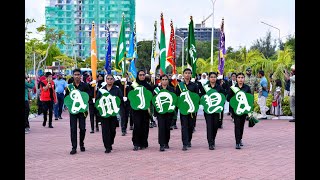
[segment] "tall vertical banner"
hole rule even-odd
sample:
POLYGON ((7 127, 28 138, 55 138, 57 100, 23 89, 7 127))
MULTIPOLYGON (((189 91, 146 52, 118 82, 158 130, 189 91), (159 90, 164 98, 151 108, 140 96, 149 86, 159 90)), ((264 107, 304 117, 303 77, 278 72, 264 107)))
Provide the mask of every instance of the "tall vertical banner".
MULTIPOLYGON (((176 53, 175 55, 176 49, 176 41, 175 37, 173 24, 172 19, 170 25, 171 29, 169 42, 167 58, 167 63, 166 67, 170 65, 172 66, 172 74, 176 74, 176 53)), ((175 86, 176 86, 178 82, 177 83, 177 79, 175 79, 170 82, 175 86)))
POLYGON ((130 37, 130 42, 128 55, 127 60, 131 61, 130 62, 130 64, 128 72, 129 78, 132 80, 130 81, 135 81, 137 73, 137 71, 135 65, 135 61, 137 58, 137 53, 136 36, 136 23, 134 23, 134 28, 130 37))
POLYGON ((154 26, 154 37, 152 43, 151 61, 151 64, 150 73, 153 78, 155 78, 156 72, 156 70, 159 64, 159 44, 157 36, 157 21, 155 21, 154 26))
POLYGON ((224 24, 224 18, 222 18, 222 24, 221 22, 220 32, 219 47, 218 60, 219 58, 218 70, 221 76, 222 74, 223 76, 224 71, 225 55, 226 54, 225 47, 225 41, 224 24))
POLYGON ((161 33, 160 36, 160 75, 164 74, 165 72, 166 74, 166 51, 165 38, 164 21, 163 17, 163 13, 161 13, 160 20, 161 33))
POLYGON ((111 74, 111 41, 109 29, 108 25, 106 25, 106 32, 107 30, 106 35, 107 33, 106 40, 106 50, 107 48, 106 55, 106 62, 104 67, 106 72, 108 73, 106 74, 111 74))
POLYGON ((96 43, 95 28, 95 24, 93 20, 92 24, 91 35, 91 63, 92 75, 92 79, 95 80, 96 80, 97 76, 96 74, 97 70, 97 50, 96 43))
POLYGON ((124 77, 125 77, 126 72, 125 68, 126 50, 126 42, 125 35, 124 18, 124 14, 122 14, 122 19, 119 36, 117 46, 116 56, 115 61, 115 69, 117 72, 121 72, 123 78, 124 77))
POLYGON ((188 31, 188 37, 187 58, 187 62, 190 67, 191 67, 192 71, 192 78, 195 78, 197 73, 196 72, 196 65, 197 57, 196 50, 196 46, 194 34, 194 30, 193 19, 191 15, 190 17, 190 21, 188 31))

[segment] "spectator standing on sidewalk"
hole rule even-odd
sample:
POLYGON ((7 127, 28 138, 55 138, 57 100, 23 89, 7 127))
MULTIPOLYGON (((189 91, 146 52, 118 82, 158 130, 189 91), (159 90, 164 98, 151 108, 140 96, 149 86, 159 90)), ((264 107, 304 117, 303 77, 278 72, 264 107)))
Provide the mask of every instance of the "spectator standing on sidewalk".
POLYGON ((259 88, 258 102, 257 102, 260 108, 261 116, 260 120, 261 119, 267 119, 267 117, 266 113, 269 109, 266 105, 266 100, 268 96, 268 84, 267 80, 264 75, 264 71, 262 70, 261 69, 258 73, 258 77, 260 78, 260 86, 258 86, 262 88, 259 88))
POLYGON ((50 72, 46 72, 45 77, 46 75, 46 79, 40 82, 40 92, 41 90, 40 101, 42 102, 43 110, 43 118, 44 120, 42 125, 45 127, 46 126, 47 118, 47 114, 49 110, 49 128, 53 128, 52 124, 53 112, 53 106, 56 102, 57 104, 57 99, 55 89, 55 84, 53 80, 52 79, 52 73, 50 72))
POLYGON ((295 65, 292 65, 291 67, 290 78, 287 72, 285 72, 285 76, 287 80, 290 80, 290 89, 289 93, 290 99, 290 109, 292 113, 293 119, 288 121, 291 122, 295 122, 295 65))
POLYGON ((65 89, 66 89, 68 84, 67 83, 63 78, 62 74, 61 73, 57 73, 57 79, 54 80, 56 86, 55 87, 55 91, 57 96, 57 100, 58 102, 59 103, 55 104, 54 109, 55 120, 62 119, 62 113, 64 101, 64 97, 65 89))
POLYGON ((281 81, 282 80, 279 79, 275 80, 275 84, 276 88, 274 90, 273 95, 273 99, 271 107, 270 113, 278 117, 283 114, 282 112, 282 108, 281 103, 283 98, 282 97, 281 93, 282 87, 281 81))
POLYGON ((29 120, 28 121, 29 117, 30 110, 29 99, 29 89, 32 89, 35 85, 34 80, 31 80, 26 74, 25 79, 25 134, 29 133, 30 129, 29 120))

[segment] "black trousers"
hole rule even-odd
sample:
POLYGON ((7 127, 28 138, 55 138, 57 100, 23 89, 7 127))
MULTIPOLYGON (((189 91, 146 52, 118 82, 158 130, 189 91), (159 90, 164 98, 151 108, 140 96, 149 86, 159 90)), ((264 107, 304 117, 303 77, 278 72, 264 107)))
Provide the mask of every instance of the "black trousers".
POLYGON ((86 118, 86 114, 82 113, 77 113, 79 114, 70 114, 70 131, 71 137, 72 149, 77 149, 77 123, 79 120, 79 125, 80 133, 79 131, 80 139, 80 147, 84 146, 84 142, 86 130, 86 121, 85 123, 86 118))
POLYGON ((130 107, 129 118, 130 116, 129 120, 130 126, 133 126, 133 117, 132 115, 133 111, 132 113, 133 109, 131 108, 130 107))
POLYGON ((164 114, 159 114, 157 115, 158 123, 158 141, 160 145, 161 146, 168 145, 170 138, 170 128, 172 120, 173 114, 174 113, 166 113, 164 114))
MULTIPOLYGON (((130 113, 130 108, 131 110, 130 104, 125 104, 123 107, 122 105, 120 110, 121 122, 121 128, 122 132, 126 132, 127 128, 128 121, 130 113)), ((130 121, 132 121, 131 118, 130 121)))
POLYGON ((247 115, 243 115, 239 116, 235 114, 233 115, 234 119, 235 129, 234 128, 235 136, 236 144, 239 144, 242 139, 244 129, 245 121, 247 115))
POLYGON ((46 124, 47 120, 47 112, 49 109, 49 126, 52 125, 53 111, 53 103, 54 105, 53 101, 42 101, 43 111, 43 119, 44 119, 43 123, 46 124))
POLYGON ((94 107, 94 103, 89 103, 89 112, 90 120, 91 130, 94 131, 94 121, 96 122, 96 126, 97 130, 99 128, 98 123, 98 118, 94 116, 96 116, 96 108, 94 107))
POLYGON ((224 108, 220 114, 219 119, 219 128, 221 128, 223 124, 224 110, 224 108))
POLYGON ((116 133, 116 123, 118 123, 117 118, 116 116, 111 116, 107 118, 101 117, 98 118, 101 120, 102 133, 102 137, 105 149, 111 149, 111 147, 114 143, 114 141, 116 133))
POLYGON ((193 113, 186 115, 182 115, 180 112, 181 129, 182 135, 182 139, 183 145, 189 145, 187 144, 191 143, 193 131, 195 123, 195 113, 193 113))
POLYGON ((177 121, 178 111, 178 107, 176 107, 175 110, 172 120, 171 126, 175 126, 177 121))
POLYGON ((216 113, 208 114, 204 112, 204 116, 206 121, 207 137, 208 145, 210 146, 215 144, 215 140, 217 132, 219 125, 219 113, 216 113))
POLYGON ((64 94, 62 93, 57 93, 58 108, 58 117, 61 117, 63 108, 64 100, 64 94))
POLYGON ((29 122, 28 118, 29 118, 30 109, 29 102, 27 99, 25 102, 25 128, 30 128, 29 122))
POLYGON ((144 147, 148 147, 148 142, 149 126, 149 122, 150 116, 148 112, 148 110, 132 110, 133 124, 134 126, 132 140, 134 146, 144 147))

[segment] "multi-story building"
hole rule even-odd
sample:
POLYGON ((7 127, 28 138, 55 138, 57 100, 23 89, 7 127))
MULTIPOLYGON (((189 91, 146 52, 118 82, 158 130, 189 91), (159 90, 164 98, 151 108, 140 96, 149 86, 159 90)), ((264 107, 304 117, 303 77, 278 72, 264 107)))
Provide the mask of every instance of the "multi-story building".
POLYGON ((106 55, 106 26, 109 25, 112 48, 112 56, 115 57, 116 49, 118 38, 118 31, 119 33, 123 12, 125 16, 125 27, 127 42, 127 51, 129 47, 129 35, 134 26, 135 16, 135 0, 47 0, 45 10, 46 26, 56 28, 65 32, 65 45, 58 44, 59 50, 69 56, 76 56, 85 59, 90 56, 91 46, 91 30, 92 22, 95 21, 95 29, 97 41, 97 51, 99 60, 104 60, 106 55))
MULTIPOLYGON (((211 42, 211 38, 212 28, 210 27, 204 27, 203 25, 199 24, 195 24, 194 32, 195 40, 200 41, 207 41, 211 42)), ((184 50, 187 46, 188 39, 185 37, 188 37, 188 28, 176 28, 175 31, 175 35, 177 35, 181 37, 181 38, 180 38, 176 38, 176 55, 177 59, 182 49, 182 40, 180 39, 182 38, 186 40, 184 40, 184 50)), ((217 41, 220 37, 220 29, 218 29, 214 28, 214 39, 217 39, 217 41)))

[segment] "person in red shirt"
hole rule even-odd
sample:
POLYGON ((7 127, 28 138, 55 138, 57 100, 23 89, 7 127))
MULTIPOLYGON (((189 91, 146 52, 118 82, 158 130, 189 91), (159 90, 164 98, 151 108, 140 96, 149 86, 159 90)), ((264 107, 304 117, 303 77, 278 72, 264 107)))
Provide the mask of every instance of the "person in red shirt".
POLYGON ((50 72, 46 72, 45 77, 47 78, 44 80, 40 81, 40 92, 41 90, 40 98, 41 103, 42 101, 43 111, 43 118, 44 120, 42 125, 45 127, 46 126, 47 118, 47 113, 49 109, 49 128, 53 128, 52 124, 53 110, 53 104, 56 103, 57 103, 57 99, 55 91, 55 85, 53 80, 52 79, 52 73, 50 72))

